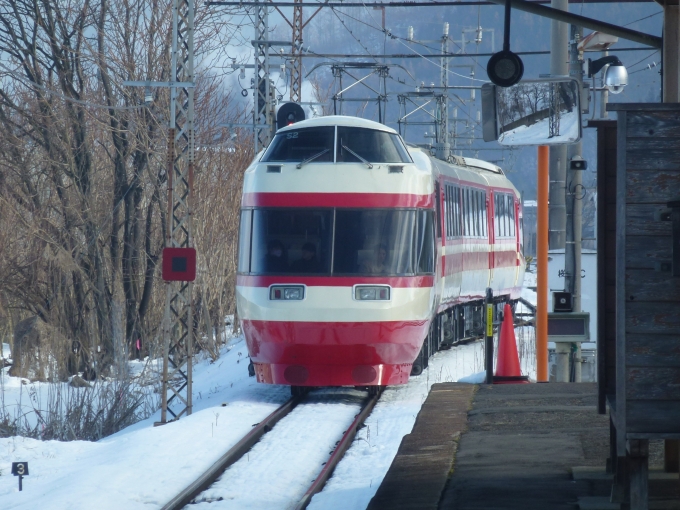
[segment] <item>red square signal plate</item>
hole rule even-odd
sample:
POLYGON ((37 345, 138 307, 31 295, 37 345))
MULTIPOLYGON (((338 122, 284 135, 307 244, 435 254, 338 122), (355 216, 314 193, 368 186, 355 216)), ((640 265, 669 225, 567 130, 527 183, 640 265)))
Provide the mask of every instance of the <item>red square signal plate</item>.
POLYGON ((162 255, 162 277, 164 281, 194 281, 196 277, 196 250, 193 248, 164 248, 162 255))

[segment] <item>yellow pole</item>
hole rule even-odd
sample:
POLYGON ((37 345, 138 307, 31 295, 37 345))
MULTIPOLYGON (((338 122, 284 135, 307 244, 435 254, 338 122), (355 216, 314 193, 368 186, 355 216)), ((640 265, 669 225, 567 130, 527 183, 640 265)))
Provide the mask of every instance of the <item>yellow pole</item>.
POLYGON ((537 296, 536 319, 536 344, 537 382, 548 382, 548 356, 547 323, 548 289, 548 237, 549 233, 548 222, 549 178, 549 148, 545 146, 538 146, 538 177, 537 206, 537 296))

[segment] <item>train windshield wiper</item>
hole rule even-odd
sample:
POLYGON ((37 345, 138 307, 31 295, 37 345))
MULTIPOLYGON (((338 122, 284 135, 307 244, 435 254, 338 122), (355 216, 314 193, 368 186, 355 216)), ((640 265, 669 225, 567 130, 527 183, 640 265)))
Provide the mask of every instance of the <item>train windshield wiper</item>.
POLYGON ((313 155, 297 164, 295 168, 300 169, 303 165, 316 159, 322 155, 328 152, 330 150, 327 148, 313 155))
POLYGON ((368 166, 369 170, 373 168, 373 166, 369 161, 362 157, 345 145, 343 143, 342 148, 344 149, 351 153, 354 156, 368 166))

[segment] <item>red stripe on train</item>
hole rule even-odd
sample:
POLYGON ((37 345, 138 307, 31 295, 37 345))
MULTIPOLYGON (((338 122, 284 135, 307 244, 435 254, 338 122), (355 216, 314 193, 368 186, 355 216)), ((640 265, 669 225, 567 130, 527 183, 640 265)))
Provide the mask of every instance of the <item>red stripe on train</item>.
POLYGON ((400 194, 390 193, 322 193, 318 192, 310 193, 289 193, 269 192, 267 193, 244 193, 242 201, 242 207, 352 207, 385 208, 403 207, 414 208, 434 208, 434 203, 431 195, 400 194))
POLYGON ((249 320, 244 318, 242 325, 249 351, 254 362, 267 363, 284 363, 333 365, 362 364, 366 365, 412 363, 419 351, 423 340, 427 334, 430 320, 371 322, 306 322, 249 320))
MULTIPOLYGON (((480 270, 489 270, 489 252, 465 252, 461 253, 449 254, 444 256, 445 275, 447 276, 465 271, 480 270)), ((518 265, 517 252, 514 251, 494 252, 494 269, 514 267, 518 265)))

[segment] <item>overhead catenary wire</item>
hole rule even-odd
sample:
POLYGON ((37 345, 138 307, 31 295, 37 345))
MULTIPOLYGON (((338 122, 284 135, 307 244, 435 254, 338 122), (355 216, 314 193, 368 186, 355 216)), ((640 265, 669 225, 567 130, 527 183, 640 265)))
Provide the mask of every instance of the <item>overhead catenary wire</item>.
MULTIPOLYGON (((345 12, 337 11, 341 14, 378 31, 386 33, 390 38, 400 43, 406 47, 418 57, 423 59, 440 69, 442 68, 441 65, 431 60, 415 50, 410 46, 404 42, 407 39, 394 35, 392 31, 386 28, 384 31, 380 28, 358 19, 345 12)), ((448 69, 448 73, 456 76, 484 83, 489 83, 489 80, 482 80, 463 75, 455 72, 448 69)), ((416 41, 407 41, 409 42, 413 42, 434 51, 439 51, 439 50, 426 45, 423 43, 419 43, 416 41)), ((475 55, 471 55, 463 54, 474 60, 475 55)), ((454 41, 452 42, 462 50, 462 48, 454 41)), ((330 8, 335 12, 336 8, 330 8)), ((367 6, 364 3, 364 6, 367 10, 367 6)))
MULTIPOLYGON (((634 67, 646 60, 652 57, 658 53, 659 53, 659 50, 655 50, 648 55, 641 59, 635 63, 628 66, 626 68, 630 69, 634 67)), ((639 70, 631 72, 628 74, 633 74, 640 71, 645 70, 648 68, 644 68, 639 70)))

